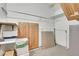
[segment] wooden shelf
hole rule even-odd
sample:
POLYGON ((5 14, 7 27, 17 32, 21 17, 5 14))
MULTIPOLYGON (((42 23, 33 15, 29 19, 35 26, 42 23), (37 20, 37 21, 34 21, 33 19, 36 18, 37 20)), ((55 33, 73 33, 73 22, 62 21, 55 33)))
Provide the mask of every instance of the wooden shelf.
POLYGON ((69 17, 73 20, 77 20, 75 19, 79 20, 79 15, 73 15, 69 17))
POLYGON ((62 10, 63 8, 64 13, 68 19, 69 20, 79 20, 79 15, 75 15, 73 14, 79 11, 79 3, 63 3, 62 5, 61 3, 62 10), (74 16, 71 16, 72 15, 74 16))
POLYGON ((15 23, 8 23, 0 22, 1 25, 18 25, 15 23))

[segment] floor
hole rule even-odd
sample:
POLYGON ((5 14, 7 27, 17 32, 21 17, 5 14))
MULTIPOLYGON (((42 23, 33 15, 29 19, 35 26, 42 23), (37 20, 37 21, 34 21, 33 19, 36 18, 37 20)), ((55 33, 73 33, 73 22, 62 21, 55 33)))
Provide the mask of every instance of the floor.
POLYGON ((69 54, 68 49, 67 49, 64 47, 57 45, 54 47, 45 49, 41 48, 40 48, 30 51, 30 56, 69 56, 69 54))

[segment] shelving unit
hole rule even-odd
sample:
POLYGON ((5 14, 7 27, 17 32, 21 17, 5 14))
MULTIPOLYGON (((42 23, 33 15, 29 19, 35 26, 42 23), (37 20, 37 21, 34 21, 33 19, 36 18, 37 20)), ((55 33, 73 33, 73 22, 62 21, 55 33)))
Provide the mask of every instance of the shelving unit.
POLYGON ((0 40, 4 39, 3 38, 3 32, 12 31, 17 31, 17 24, 15 23, 0 23, 0 40))
POLYGON ((79 3, 63 3, 62 5, 61 3, 62 10, 63 8, 64 13, 68 19, 69 20, 76 20, 74 19, 79 20, 79 3))
POLYGON ((15 39, 10 39, 10 38, 15 35, 16 36, 15 34, 17 33, 16 31, 17 31, 17 25, 15 23, 0 23, 0 44, 1 45, 0 48, 4 49, 4 50, 6 50, 11 47, 11 50, 12 48, 15 48, 14 43, 15 43, 15 39), (8 48, 7 44, 10 44, 8 48), (12 46, 12 47, 11 46, 12 46))

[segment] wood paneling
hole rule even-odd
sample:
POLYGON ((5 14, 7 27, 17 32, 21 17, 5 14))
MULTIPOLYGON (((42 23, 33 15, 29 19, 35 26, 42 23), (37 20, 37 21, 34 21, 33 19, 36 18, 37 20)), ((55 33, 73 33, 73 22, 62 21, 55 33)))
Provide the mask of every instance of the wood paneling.
POLYGON ((39 25, 35 23, 29 23, 23 22, 21 23, 20 21, 18 28, 18 37, 22 38, 26 38, 27 37, 28 38, 29 50, 33 49, 38 48, 38 44, 40 43, 38 43, 39 39, 38 41, 39 35, 39 25))
POLYGON ((49 48, 55 46, 55 44, 53 32, 44 31, 43 33, 42 31, 42 47, 45 48, 49 48))
POLYGON ((18 37, 23 38, 29 37, 28 36, 28 32, 29 28, 28 27, 28 23, 24 22, 21 23, 21 21, 18 26, 18 37))
POLYGON ((61 6, 65 14, 69 21, 70 20, 79 19, 79 15, 74 15, 74 13, 79 11, 79 4, 77 3, 64 3, 62 4, 61 5, 61 6))
POLYGON ((30 50, 36 48, 38 48, 38 36, 39 32, 38 25, 39 24, 31 23, 29 25, 30 29, 29 27, 30 31, 29 29, 29 38, 30 42, 29 40, 29 46, 30 50))

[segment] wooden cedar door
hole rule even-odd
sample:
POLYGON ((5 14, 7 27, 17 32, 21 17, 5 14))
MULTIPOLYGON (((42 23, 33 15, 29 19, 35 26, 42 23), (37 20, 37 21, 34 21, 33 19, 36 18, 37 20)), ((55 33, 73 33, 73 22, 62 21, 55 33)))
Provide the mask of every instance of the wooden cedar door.
POLYGON ((38 30, 38 24, 32 23, 30 23, 29 26, 29 48, 30 50, 36 48, 38 48, 38 34, 39 30, 38 32, 39 28, 38 30))
POLYGON ((28 23, 22 22, 23 23, 20 22, 18 26, 18 37, 20 38, 24 38, 28 37, 28 30, 29 26, 28 28, 28 23))
POLYGON ((20 21, 18 29, 18 37, 22 37, 23 38, 27 37, 28 38, 29 50, 33 49, 38 48, 38 39, 39 29, 39 25, 35 23, 29 23, 23 22, 21 23, 20 21))
POLYGON ((43 31, 42 34, 42 47, 45 48, 49 48, 55 46, 55 44, 54 35, 52 31, 43 31))

